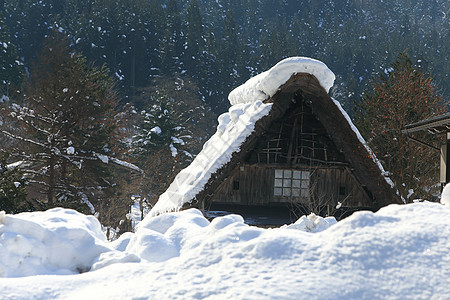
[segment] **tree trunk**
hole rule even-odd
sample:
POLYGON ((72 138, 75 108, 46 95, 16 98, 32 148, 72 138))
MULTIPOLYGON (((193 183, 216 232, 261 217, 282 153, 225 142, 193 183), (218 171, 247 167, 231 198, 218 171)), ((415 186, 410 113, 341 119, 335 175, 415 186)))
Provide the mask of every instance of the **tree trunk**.
POLYGON ((54 196, 55 190, 54 192, 55 186, 55 171, 56 157, 53 155, 52 154, 50 158, 49 173, 49 185, 47 193, 47 196, 48 204, 52 205, 54 202, 54 196))

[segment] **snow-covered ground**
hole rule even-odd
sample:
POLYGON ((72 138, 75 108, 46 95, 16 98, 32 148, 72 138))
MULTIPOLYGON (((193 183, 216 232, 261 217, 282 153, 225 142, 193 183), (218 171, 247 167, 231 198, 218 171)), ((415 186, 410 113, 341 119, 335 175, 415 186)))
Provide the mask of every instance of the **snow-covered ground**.
POLYGON ((0 277, 0 298, 5 299, 388 299, 448 299, 450 282, 450 207, 441 204, 424 202, 404 205, 390 205, 375 213, 362 211, 336 223, 334 219, 314 216, 303 217, 295 224, 274 229, 262 229, 244 224, 242 217, 235 215, 219 217, 210 222, 196 209, 144 218, 135 233, 126 233, 113 243, 107 241, 96 218, 65 209, 54 209, 49 211, 11 215, 0 214, 0 277))

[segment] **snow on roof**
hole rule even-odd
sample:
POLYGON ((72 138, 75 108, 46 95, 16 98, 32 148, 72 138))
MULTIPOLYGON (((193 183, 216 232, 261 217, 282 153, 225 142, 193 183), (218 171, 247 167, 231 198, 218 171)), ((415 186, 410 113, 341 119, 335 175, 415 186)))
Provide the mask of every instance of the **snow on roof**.
POLYGON ((246 83, 238 87, 231 92, 228 97, 231 105, 255 101, 263 101, 272 96, 276 93, 280 86, 284 84, 293 74, 300 73, 307 73, 315 76, 318 80, 323 88, 328 92, 333 85, 335 78, 334 73, 322 62, 311 58, 301 57, 293 57, 282 60, 269 70, 249 79, 246 83))
POLYGON ((271 111, 272 104, 263 104, 260 100, 253 103, 242 103, 234 105, 230 108, 229 112, 219 115, 217 131, 204 145, 202 150, 188 167, 181 171, 176 177, 165 193, 160 196, 158 201, 151 211, 149 215, 156 215, 169 211, 178 210, 186 203, 192 200, 204 187, 212 175, 224 165, 230 161, 233 153, 239 151, 241 145, 253 131, 256 122, 271 111))
POLYGON ((204 146, 202 150, 190 165, 178 174, 166 192, 162 194, 149 214, 153 216, 170 211, 179 210, 186 203, 192 201, 198 193, 202 191, 210 178, 216 171, 230 161, 233 153, 239 151, 242 144, 253 131, 256 121, 269 114, 272 104, 265 104, 261 102, 275 94, 279 87, 285 83, 295 73, 308 73, 314 75, 327 92, 333 84, 335 76, 324 63, 310 58, 298 57, 292 57, 281 61, 269 70, 254 77, 230 93, 229 100, 232 105, 227 113, 223 114, 219 117, 217 131, 204 146))
MULTIPOLYGON (((383 177, 389 185, 391 188, 395 188, 395 186, 393 182, 388 176, 388 172, 385 171, 383 166, 365 140, 359 131, 353 123, 350 117, 337 100, 333 99, 333 101, 335 104, 339 109, 349 124, 351 128, 356 135, 361 144, 363 144, 365 148, 374 162, 378 167, 383 177)), ((403 200, 402 198, 403 202, 405 202, 404 198, 403 200)))

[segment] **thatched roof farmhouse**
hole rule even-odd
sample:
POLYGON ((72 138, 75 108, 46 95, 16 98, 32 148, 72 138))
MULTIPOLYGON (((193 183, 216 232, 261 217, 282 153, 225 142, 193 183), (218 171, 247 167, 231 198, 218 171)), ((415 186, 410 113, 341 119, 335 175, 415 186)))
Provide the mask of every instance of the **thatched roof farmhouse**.
POLYGON ((309 58, 293 57, 282 61, 269 70, 252 78, 229 94, 231 106, 228 112, 220 116, 217 131, 206 144, 190 166, 180 172, 165 193, 161 195, 151 214, 155 215, 189 206, 207 208, 212 204, 222 204, 265 207, 284 205, 302 207, 307 211, 315 208, 330 214, 337 208, 350 210, 365 209, 375 210, 392 203, 402 203, 390 179, 347 115, 338 102, 329 96, 328 92, 334 81, 334 74, 321 62, 309 58))

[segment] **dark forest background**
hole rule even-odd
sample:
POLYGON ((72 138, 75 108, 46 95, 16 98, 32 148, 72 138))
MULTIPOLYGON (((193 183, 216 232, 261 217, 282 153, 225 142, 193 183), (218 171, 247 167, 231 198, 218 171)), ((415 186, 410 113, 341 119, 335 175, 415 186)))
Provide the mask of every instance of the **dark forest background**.
POLYGON ((131 97, 137 88, 151 85, 151 80, 157 76, 187 76, 197 83, 199 96, 216 114, 228 109, 227 95, 235 87, 245 82, 248 78, 268 69, 281 59, 291 56, 306 56, 318 59, 327 64, 337 77, 332 93, 350 113, 353 106, 374 74, 385 71, 398 54, 406 50, 414 62, 426 72, 433 76, 438 87, 448 96, 449 74, 448 50, 449 46, 449 2, 444 0, 418 1, 414 0, 386 1, 343 0, 337 1, 303 0, 298 1, 288 0, 195 0, 189 1, 157 0, 2 0, 0 4, 3 23, 1 30, 3 42, 10 42, 16 49, 19 60, 25 67, 29 66, 41 44, 50 29, 61 31, 68 36, 75 49, 97 65, 106 65, 119 83, 123 99, 131 97))

